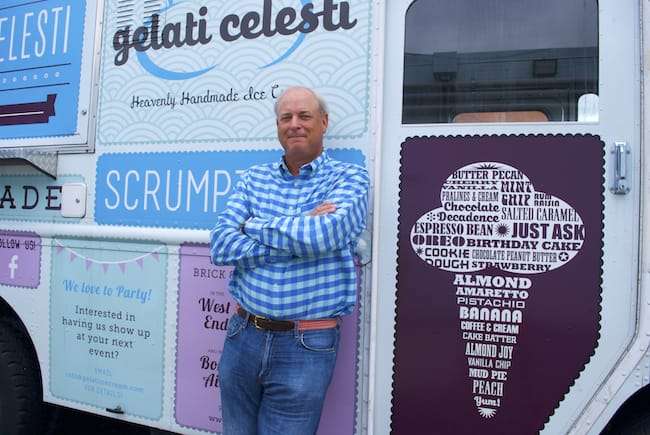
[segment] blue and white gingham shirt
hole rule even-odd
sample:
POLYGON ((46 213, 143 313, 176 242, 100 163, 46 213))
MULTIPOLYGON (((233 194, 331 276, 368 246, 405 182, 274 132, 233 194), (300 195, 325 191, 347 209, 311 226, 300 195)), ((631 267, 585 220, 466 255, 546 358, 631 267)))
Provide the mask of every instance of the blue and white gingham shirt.
POLYGON ((301 167, 299 175, 293 176, 283 162, 259 165, 248 169, 243 175, 211 233, 211 257, 214 264, 236 266, 229 290, 235 300, 248 312, 275 319, 311 319, 328 318, 350 313, 355 303, 357 282, 353 252, 357 240, 365 226, 369 183, 367 171, 360 166, 333 160, 324 151, 317 159, 301 167), (310 217, 308 213, 324 202, 330 202, 336 205, 335 213, 310 217))

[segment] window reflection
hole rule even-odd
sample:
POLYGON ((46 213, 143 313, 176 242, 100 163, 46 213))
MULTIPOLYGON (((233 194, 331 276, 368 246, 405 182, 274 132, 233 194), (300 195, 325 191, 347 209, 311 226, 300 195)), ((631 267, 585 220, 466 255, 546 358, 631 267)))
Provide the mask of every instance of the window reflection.
POLYGON ((597 2, 592 0, 416 0, 406 14, 403 98, 403 123, 502 122, 582 121, 578 104, 582 96, 592 93, 589 121, 594 121, 593 102, 597 104, 598 82, 598 39, 597 2))

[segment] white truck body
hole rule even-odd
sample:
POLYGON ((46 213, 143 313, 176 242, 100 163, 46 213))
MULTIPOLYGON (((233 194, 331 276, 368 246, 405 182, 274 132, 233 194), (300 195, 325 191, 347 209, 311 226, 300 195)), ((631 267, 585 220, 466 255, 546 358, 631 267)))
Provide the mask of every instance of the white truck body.
MULTIPOLYGON (((647 86, 645 82, 648 6, 642 1, 534 1, 354 0, 247 0, 44 0, 40 2, 13 0, 0 7, 0 319, 0 328, 16 324, 26 356, 33 352, 36 384, 46 402, 180 433, 222 432, 216 366, 234 304, 226 292, 231 269, 210 265, 207 233, 243 170, 252 165, 281 159, 272 104, 283 89, 294 84, 312 87, 327 100, 331 112, 326 147, 333 157, 365 165, 372 177, 368 230, 359 243, 359 304, 343 322, 339 359, 318 434, 485 433, 599 434, 607 425, 643 424, 647 412, 634 415, 635 421, 612 420, 617 410, 637 404, 650 381, 650 301, 647 222, 647 86)), ((0 402, 14 403, 12 391, 0 391, 0 402)), ((14 349, 0 336, 0 352, 14 349)))

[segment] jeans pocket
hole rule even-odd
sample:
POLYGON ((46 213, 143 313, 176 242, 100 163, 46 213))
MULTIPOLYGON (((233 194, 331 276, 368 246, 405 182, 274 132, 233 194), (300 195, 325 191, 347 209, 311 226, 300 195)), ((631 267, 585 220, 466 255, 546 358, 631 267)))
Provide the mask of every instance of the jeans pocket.
POLYGON ((339 327, 315 330, 301 331, 299 334, 298 339, 302 347, 310 351, 317 352, 335 352, 337 348, 339 339, 339 327))
POLYGON ((246 325, 246 321, 243 317, 236 313, 229 320, 229 321, 226 333, 227 338, 234 338, 243 330, 246 325))

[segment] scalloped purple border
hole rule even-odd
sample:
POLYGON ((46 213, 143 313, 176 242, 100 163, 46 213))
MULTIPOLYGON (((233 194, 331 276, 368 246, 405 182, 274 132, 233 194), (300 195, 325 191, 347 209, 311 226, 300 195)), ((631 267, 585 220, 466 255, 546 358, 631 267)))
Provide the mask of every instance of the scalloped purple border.
MULTIPOLYGON (((601 181, 600 252, 600 271, 599 280, 600 290, 598 294, 598 328, 596 332, 597 337, 592 352, 586 359, 580 370, 568 386, 549 415, 537 430, 542 431, 563 401, 594 355, 601 339, 602 313, 602 300, 604 239, 605 197, 605 164, 606 146, 599 135, 589 134, 522 134, 456 135, 438 135, 406 136, 400 147, 399 171, 400 169, 399 180, 398 218, 397 235, 399 235, 402 224, 401 213, 403 185, 403 154, 405 146, 409 141, 416 139, 474 139, 497 138, 522 138, 543 137, 556 138, 561 137, 568 138, 581 137, 597 139, 602 144, 601 165, 601 181)), ((396 288, 396 297, 394 314, 393 345, 392 360, 393 372, 391 376, 391 412, 390 427, 393 432, 393 419, 394 409, 397 405, 393 393, 395 389, 395 367, 396 339, 398 316, 397 309, 399 302, 399 264, 398 260, 400 256, 399 239, 396 237, 396 266, 395 270, 396 288)))

